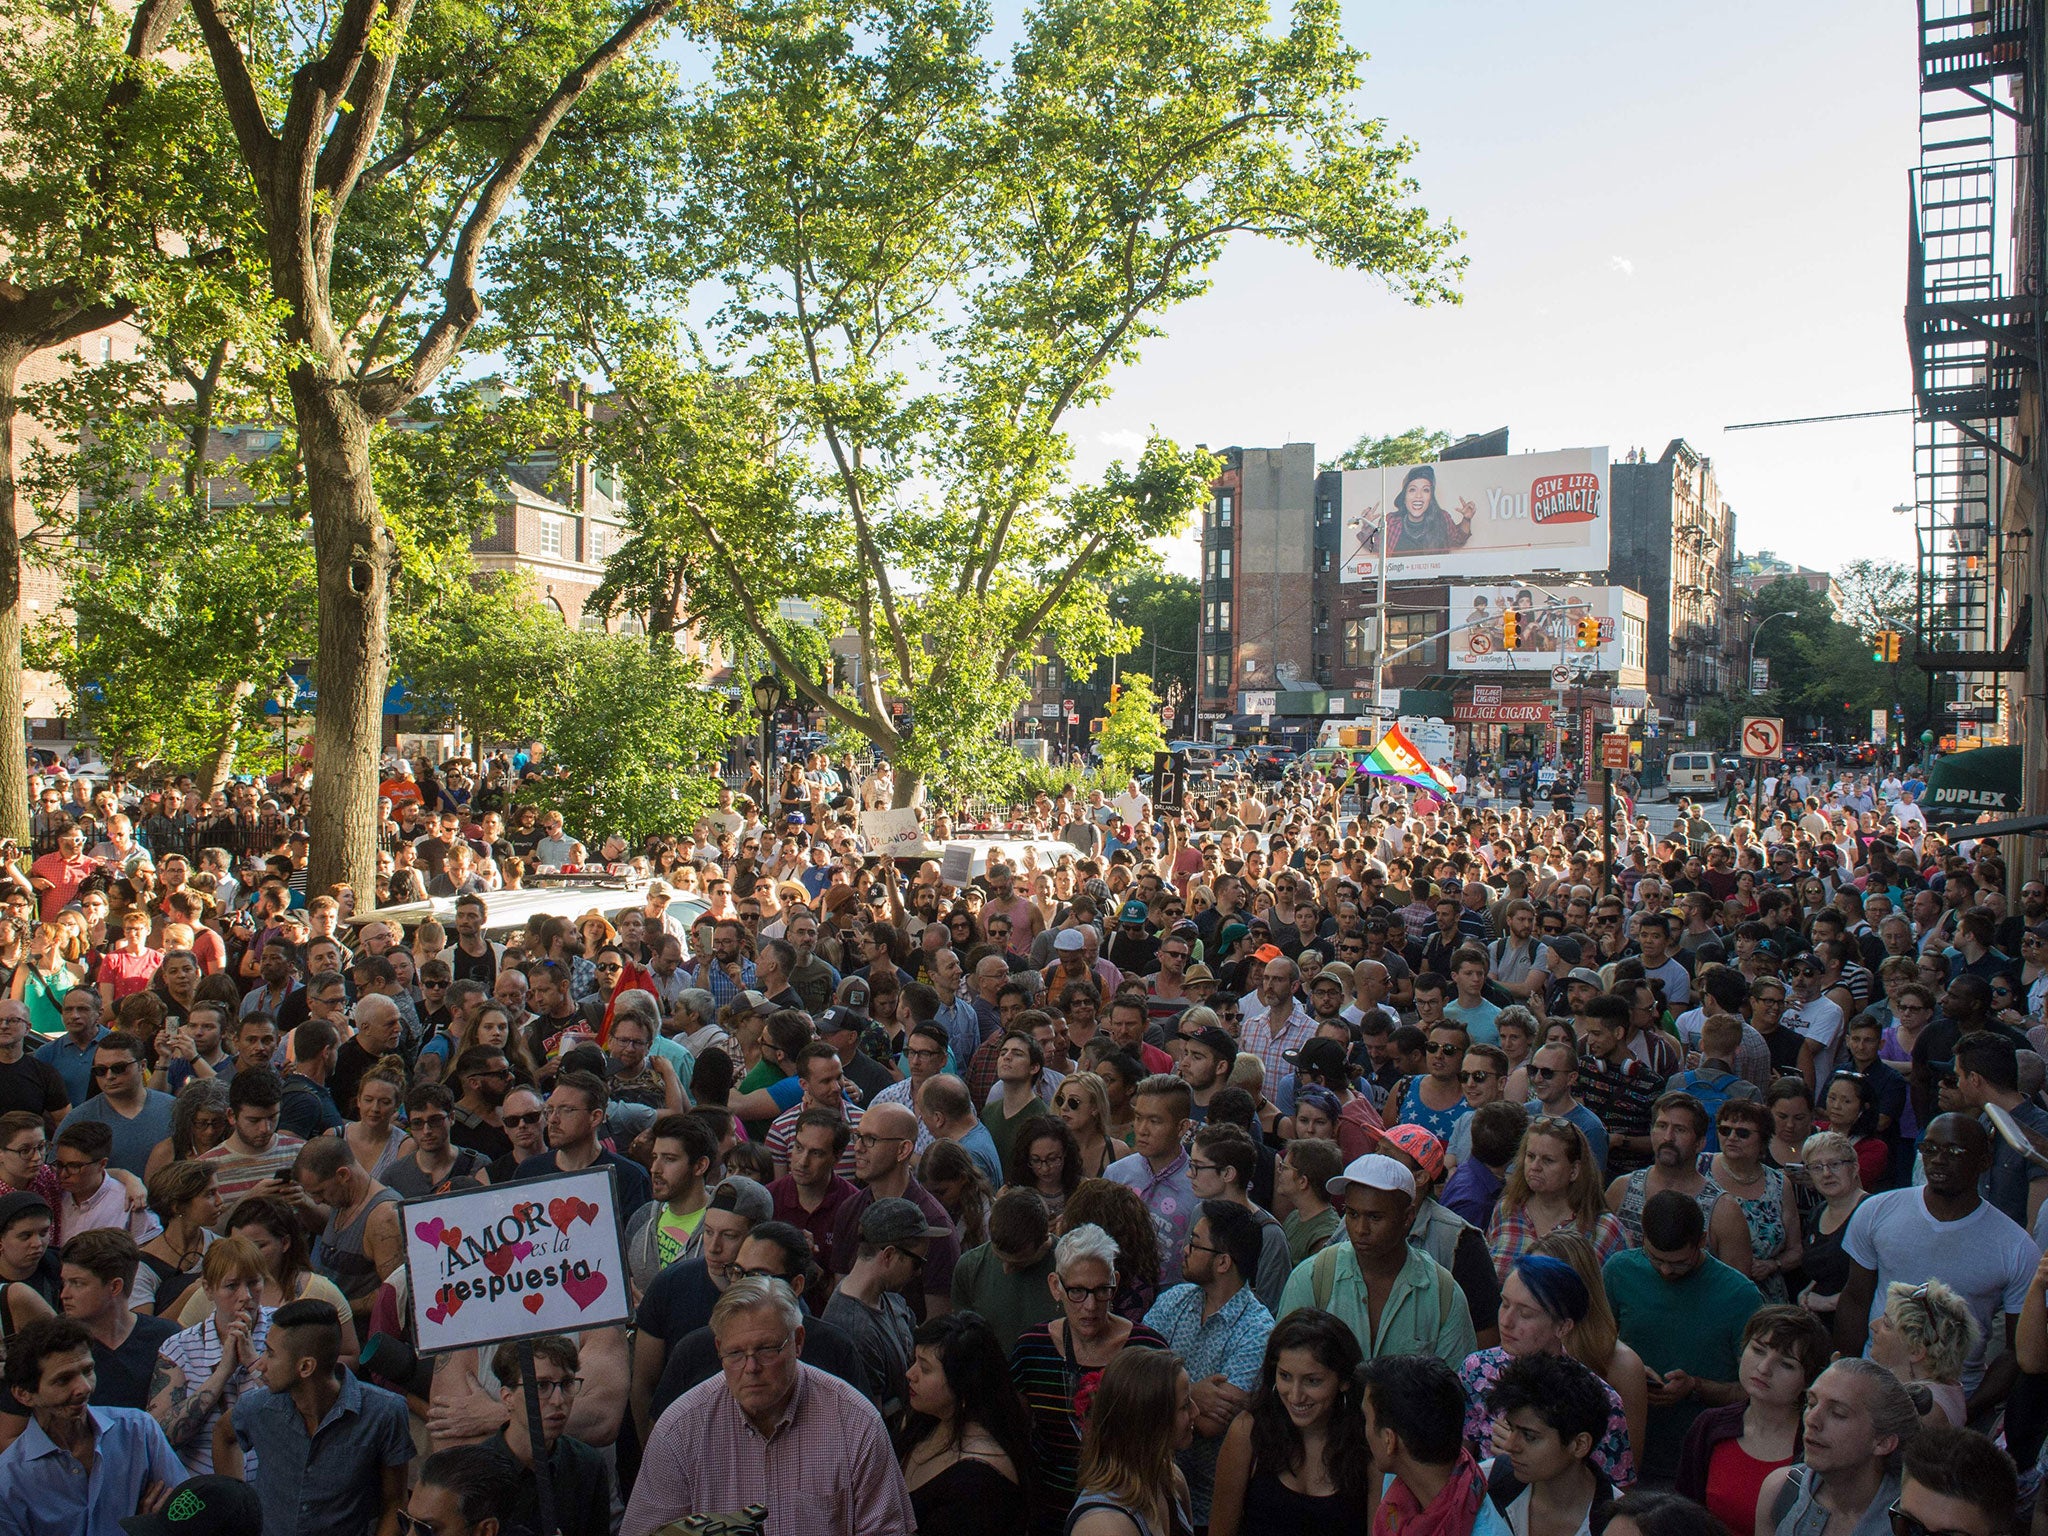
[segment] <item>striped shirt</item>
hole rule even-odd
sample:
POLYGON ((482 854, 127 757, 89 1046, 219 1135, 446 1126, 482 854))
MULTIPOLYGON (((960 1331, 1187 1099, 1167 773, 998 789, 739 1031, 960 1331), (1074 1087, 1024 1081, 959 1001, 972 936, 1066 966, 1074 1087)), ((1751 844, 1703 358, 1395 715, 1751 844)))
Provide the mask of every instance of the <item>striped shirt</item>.
MULTIPOLYGON (((776 1118, 766 1135, 765 1143, 778 1168, 786 1170, 799 1117, 810 1105, 801 1100, 776 1118)), ((837 1176, 850 1181, 855 1177, 852 1141, 850 1135, 846 1147, 839 1157, 834 1170, 837 1176)), ((864 1112, 861 1106, 848 1102, 841 1102, 841 1113, 851 1131, 858 1131, 864 1112)))
POLYGON ((623 1520, 622 1536, 645 1536, 691 1513, 735 1513, 753 1503, 767 1506, 766 1536, 819 1536, 826 1532, 865 1536, 909 1536, 915 1523, 911 1502, 880 1414, 865 1396, 838 1378, 798 1362, 796 1388, 769 1435, 754 1428, 720 1373, 671 1403, 653 1429, 623 1520))
MULTIPOLYGON (((1085 1413, 1076 1413, 1076 1388, 1091 1401, 1102 1368, 1079 1368, 1077 1381, 1071 1380, 1063 1350, 1053 1339, 1049 1322, 1025 1329, 1011 1353, 1010 1366, 1012 1380, 1027 1407, 1036 1472, 1035 1530, 1043 1536, 1054 1536, 1061 1531, 1077 1492, 1077 1474, 1085 1413)), ((1168 1348, 1166 1340, 1151 1327, 1134 1322, 1123 1347, 1168 1348)))
POLYGON ((214 1169, 224 1225, 237 1202, 255 1186, 290 1170, 303 1143, 300 1138, 288 1132, 277 1131, 268 1150, 253 1154, 239 1154, 233 1151, 233 1137, 199 1155, 198 1159, 214 1169))
MULTIPOLYGON (((187 1393, 196 1393, 221 1361, 222 1343, 214 1314, 209 1313, 202 1321, 171 1336, 159 1347, 159 1359, 181 1369, 187 1393)), ((213 1430, 222 1413, 231 1410, 245 1389, 261 1383, 249 1366, 232 1374, 218 1403, 202 1420, 190 1441, 173 1447, 192 1476, 213 1473, 213 1430)), ((259 1306, 257 1320, 251 1332, 251 1342, 257 1357, 262 1354, 274 1309, 259 1306)), ((246 1459, 245 1480, 253 1480, 256 1470, 253 1452, 246 1459)))

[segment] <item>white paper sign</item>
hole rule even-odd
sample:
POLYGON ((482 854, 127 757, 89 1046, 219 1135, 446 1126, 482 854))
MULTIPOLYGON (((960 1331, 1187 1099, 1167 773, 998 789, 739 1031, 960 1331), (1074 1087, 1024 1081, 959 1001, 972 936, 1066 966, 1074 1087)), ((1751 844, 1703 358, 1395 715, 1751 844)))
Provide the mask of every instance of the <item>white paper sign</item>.
POLYGON ((924 843, 924 835, 917 811, 912 808, 863 811, 859 820, 861 832, 875 852, 884 853, 905 847, 914 848, 924 843))
POLYGON ((940 877, 941 883, 963 889, 972 879, 973 846, 965 843, 947 843, 944 848, 940 877))
POLYGON ((427 1353, 482 1346, 543 1333, 562 1333, 625 1322, 630 1314, 629 1288, 622 1253, 612 1170, 599 1168, 404 1202, 401 1215, 418 1349, 427 1353))

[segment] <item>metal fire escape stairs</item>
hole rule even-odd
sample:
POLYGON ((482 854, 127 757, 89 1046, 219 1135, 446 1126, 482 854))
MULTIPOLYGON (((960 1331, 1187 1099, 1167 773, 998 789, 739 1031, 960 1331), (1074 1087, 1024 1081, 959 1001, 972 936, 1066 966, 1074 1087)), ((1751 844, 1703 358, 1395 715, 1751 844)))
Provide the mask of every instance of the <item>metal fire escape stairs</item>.
POLYGON ((2042 445, 2025 443, 2014 429, 2029 374, 2038 388, 2043 354, 2042 142, 2036 118, 2041 95, 2045 0, 1919 0, 1920 162, 1910 173, 1909 284, 1905 319, 1914 368, 1918 665, 1926 671, 1929 711, 1987 734, 2004 715, 2006 677, 2025 670, 2031 613, 2008 611, 2005 560, 2016 553, 2003 525, 2011 475, 2032 472, 2042 445))

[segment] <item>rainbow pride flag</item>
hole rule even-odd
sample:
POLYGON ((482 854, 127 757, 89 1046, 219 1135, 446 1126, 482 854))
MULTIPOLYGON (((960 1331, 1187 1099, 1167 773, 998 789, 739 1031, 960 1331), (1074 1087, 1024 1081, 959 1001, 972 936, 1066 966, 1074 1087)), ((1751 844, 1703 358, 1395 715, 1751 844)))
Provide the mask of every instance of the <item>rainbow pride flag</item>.
POLYGON ((1448 795, 1454 791, 1454 781, 1425 758, 1399 726, 1389 728, 1360 765, 1360 770, 1368 775, 1391 778, 1433 794, 1448 795))

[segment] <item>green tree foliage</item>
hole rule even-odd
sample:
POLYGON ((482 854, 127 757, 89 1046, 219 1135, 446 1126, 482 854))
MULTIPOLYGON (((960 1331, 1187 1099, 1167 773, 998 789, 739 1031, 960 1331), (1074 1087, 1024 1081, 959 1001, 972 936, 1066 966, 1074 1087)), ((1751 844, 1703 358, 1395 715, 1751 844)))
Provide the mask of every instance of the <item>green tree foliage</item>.
POLYGON ((1132 642, 1106 594, 1148 561, 1146 540, 1181 531, 1207 495, 1214 462, 1159 438, 1090 485, 1072 482, 1067 418, 1097 401, 1175 306, 1206 291, 1214 263, 1236 235, 1265 235, 1382 279, 1414 303, 1455 299, 1454 229, 1430 221, 1406 172, 1414 149, 1354 109, 1361 55, 1342 41, 1335 3, 1304 0, 1278 25, 1262 0, 1035 0, 1008 60, 994 63, 990 14, 967 0, 798 0, 772 9, 743 9, 713 24, 711 77, 682 123, 673 163, 616 140, 583 139, 535 171, 551 191, 501 262, 507 351, 540 377, 597 376, 616 392, 617 414, 591 430, 633 483, 639 508, 617 591, 658 614, 670 603, 745 631, 781 672, 799 674, 774 627, 783 600, 798 599, 861 643, 860 689, 849 697, 805 678, 807 701, 896 759, 901 800, 923 784, 965 790, 995 767, 997 737, 1020 696, 1020 660, 1049 649, 1076 675, 1132 642), (707 434, 706 422, 735 412, 743 424, 707 434))
POLYGON ((526 573, 513 572, 451 582, 440 599, 417 616, 396 648, 394 673, 404 681, 421 714, 445 714, 470 735, 486 742, 515 742, 542 735, 561 688, 573 641, 559 615, 544 606, 526 573))
POLYGON ((1322 467, 1326 469, 1357 469, 1411 465, 1431 461, 1455 440, 1451 433, 1416 426, 1398 433, 1377 437, 1369 433, 1362 434, 1352 445, 1322 467))
POLYGON ((1150 771, 1155 753, 1166 750, 1166 741, 1159 718, 1160 702, 1147 673, 1123 673, 1118 680, 1118 696, 1105 715, 1098 746, 1104 767, 1121 777, 1150 771))
POLYGON ((1861 558, 1846 563, 1835 572, 1843 621, 1868 638, 1888 628, 1903 635, 1902 660, 1909 658, 1917 636, 1917 583, 1913 568, 1904 562, 1861 558))
MULTIPOLYGON (((1200 603, 1199 583, 1193 579, 1156 570, 1136 571, 1114 585, 1109 596, 1109 612, 1132 634, 1132 643, 1118 654, 1146 666, 1163 703, 1178 684, 1180 707, 1189 707, 1195 692, 1195 654, 1200 603)), ((1099 706, 1107 697, 1111 668, 1100 663, 1081 692, 1084 717, 1100 712, 1099 706)))
POLYGON ((639 639, 581 632, 567 636, 558 689, 545 716, 547 761, 558 772, 531 791, 530 798, 561 811, 569 828, 596 854, 596 837, 616 831, 635 843, 652 834, 685 834, 716 800, 718 759, 731 739, 751 728, 749 718, 702 685, 701 669, 668 646, 651 646, 639 639))
POLYGON ((1793 729, 1812 730, 1825 727, 1836 740, 1867 735, 1870 709, 1890 706, 1892 699, 1890 668, 1872 660, 1869 637, 1837 618, 1826 594, 1811 591, 1802 580, 1785 576, 1749 597, 1750 612, 1759 616, 1790 611, 1795 617, 1775 620, 1760 632, 1755 654, 1770 659, 1771 689, 1755 699, 1745 713, 1782 713, 1793 729))

